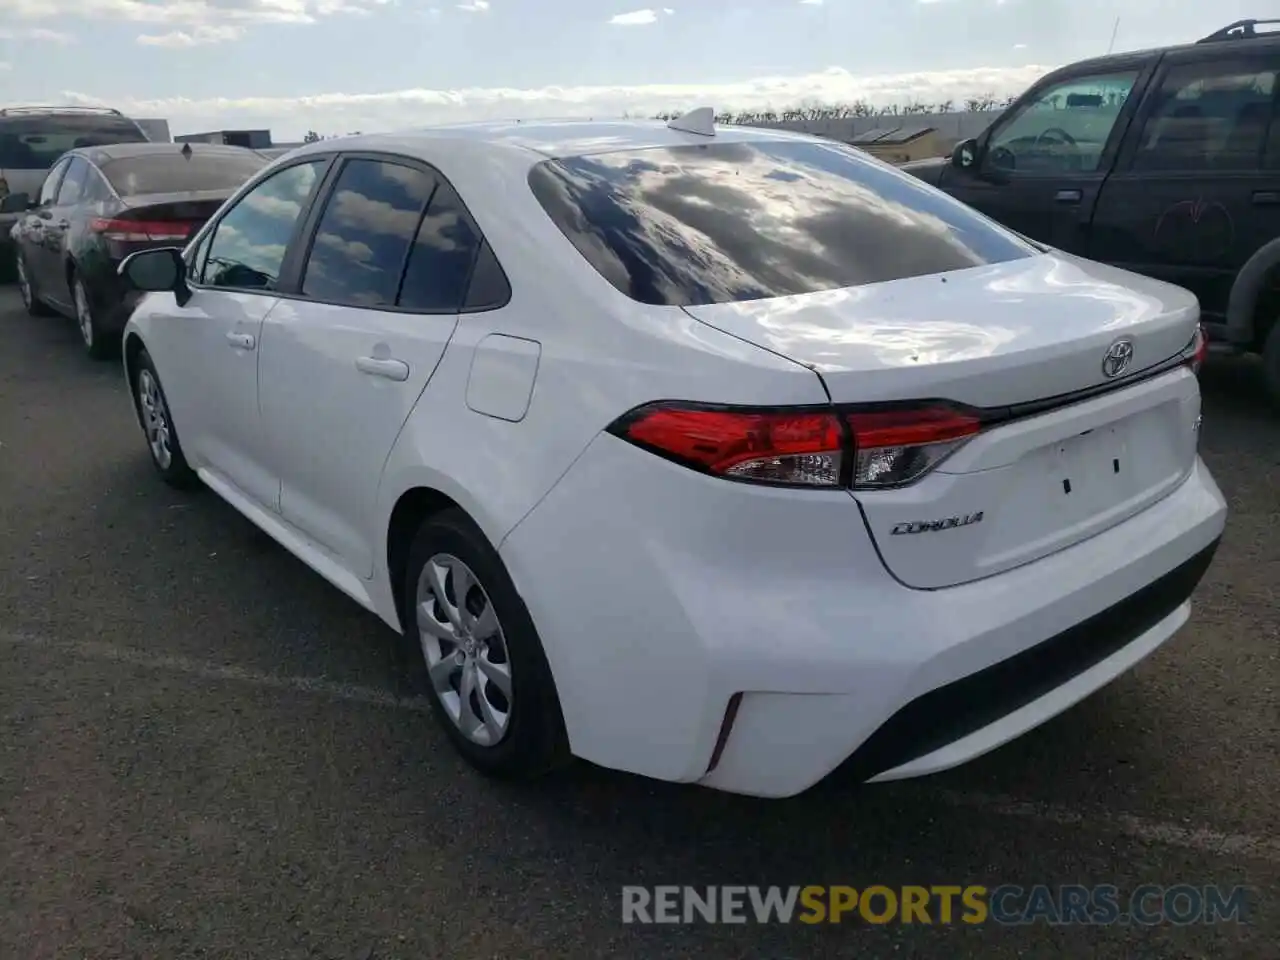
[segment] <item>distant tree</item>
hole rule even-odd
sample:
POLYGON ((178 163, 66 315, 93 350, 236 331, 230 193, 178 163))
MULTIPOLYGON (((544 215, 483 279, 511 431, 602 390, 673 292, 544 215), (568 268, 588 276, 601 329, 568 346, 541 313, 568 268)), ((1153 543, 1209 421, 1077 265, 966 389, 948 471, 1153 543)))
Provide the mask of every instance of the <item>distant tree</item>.
MULTIPOLYGON (((729 125, 771 124, 882 116, 891 117, 957 112, 984 112, 1011 105, 1016 97, 998 98, 993 92, 968 98, 959 105, 952 99, 933 104, 916 98, 901 104, 874 105, 865 100, 827 104, 804 102, 779 109, 769 107, 753 110, 723 111, 715 116, 715 123, 729 125)), ((668 121, 682 115, 683 110, 657 112, 651 119, 668 121)))
POLYGON ((314 130, 308 130, 303 139, 303 143, 311 143, 318 142, 324 138, 314 130))

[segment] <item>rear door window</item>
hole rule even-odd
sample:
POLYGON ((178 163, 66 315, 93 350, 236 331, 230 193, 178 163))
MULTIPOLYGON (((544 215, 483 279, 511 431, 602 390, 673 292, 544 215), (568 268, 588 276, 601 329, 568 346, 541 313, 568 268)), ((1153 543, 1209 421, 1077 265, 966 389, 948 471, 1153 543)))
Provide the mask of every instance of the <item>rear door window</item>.
POLYGON ((157 153, 108 161, 102 165, 103 172, 120 197, 198 191, 235 191, 267 164, 267 159, 253 151, 206 153, 195 151, 188 157, 176 146, 172 152, 157 153))
POLYGON ((1164 76, 1155 106, 1145 121, 1133 159, 1133 170, 1152 172, 1230 172, 1260 170, 1273 121, 1278 65, 1261 63, 1253 58, 1240 60, 1231 58, 1175 65, 1164 76))
POLYGON ((38 170, 50 168, 62 154, 74 148, 119 143, 145 142, 146 138, 138 126, 127 118, 108 115, 24 114, 0 117, 0 168, 14 170, 38 170))
MULTIPOLYGON (((473 224, 455 190, 448 184, 442 182, 432 199, 417 235, 408 261, 400 302, 402 308, 427 312, 453 312, 463 307, 473 266, 482 241, 478 228, 473 224)), ((480 303, 480 307, 494 305, 495 291, 476 291, 482 300, 488 298, 490 303, 480 303)), ((506 283, 499 268, 499 282, 506 283)), ((498 267, 494 259, 491 266, 498 267)))
POLYGON ((78 155, 73 157, 59 188, 55 203, 56 207, 73 205, 79 201, 90 170, 88 163, 78 155))
POLYGON ((1032 256, 1038 251, 1000 226, 914 178, 888 168, 843 145, 803 141, 762 141, 639 150, 544 161, 529 174, 532 190, 552 220, 594 268, 622 292, 645 304, 690 306, 810 293, 949 271, 1032 256))
POLYGON ((62 177, 70 161, 65 161, 52 168, 42 185, 37 204, 42 207, 51 206, 55 200, 62 177))
POLYGON ((406 258, 436 183, 435 177, 408 165, 365 159, 351 159, 344 165, 319 221, 302 282, 302 294, 317 300, 368 307, 385 307, 395 305, 406 258))

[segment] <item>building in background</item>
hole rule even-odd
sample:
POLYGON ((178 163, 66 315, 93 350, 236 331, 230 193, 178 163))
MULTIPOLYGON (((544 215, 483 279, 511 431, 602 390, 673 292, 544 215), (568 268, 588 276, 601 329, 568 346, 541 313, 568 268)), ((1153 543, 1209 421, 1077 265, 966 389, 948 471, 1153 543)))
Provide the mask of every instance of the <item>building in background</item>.
POLYGON ((175 142, 211 143, 240 146, 252 149, 265 149, 273 146, 270 129, 258 130, 225 130, 193 134, 185 134, 174 137, 175 142))

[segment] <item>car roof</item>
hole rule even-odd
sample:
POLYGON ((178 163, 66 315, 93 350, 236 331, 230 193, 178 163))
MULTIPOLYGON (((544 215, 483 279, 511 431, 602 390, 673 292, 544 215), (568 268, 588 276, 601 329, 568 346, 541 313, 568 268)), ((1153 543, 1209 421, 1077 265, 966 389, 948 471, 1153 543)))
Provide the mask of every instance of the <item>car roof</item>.
POLYGON ((241 155, 257 153, 244 147, 220 144, 196 143, 147 142, 141 142, 100 145, 75 148, 67 153, 80 155, 98 165, 116 160, 129 159, 146 156, 170 154, 180 154, 187 147, 191 148, 192 153, 204 155, 241 155))
POLYGON ((446 146, 460 152, 522 154, 530 161, 650 148, 768 140, 819 140, 807 134, 730 125, 717 126, 712 137, 672 130, 662 121, 630 120, 569 120, 488 121, 445 125, 381 134, 364 134, 313 142, 290 151, 292 157, 335 151, 385 151, 430 160, 446 146))
POLYGON ((1109 65, 1188 52, 1221 56, 1225 58, 1238 53, 1256 50, 1271 48, 1280 43, 1280 31, 1251 37, 1209 38, 1165 46, 1126 51, 1076 61, 1055 70, 1054 74, 1083 70, 1106 69, 1109 65))

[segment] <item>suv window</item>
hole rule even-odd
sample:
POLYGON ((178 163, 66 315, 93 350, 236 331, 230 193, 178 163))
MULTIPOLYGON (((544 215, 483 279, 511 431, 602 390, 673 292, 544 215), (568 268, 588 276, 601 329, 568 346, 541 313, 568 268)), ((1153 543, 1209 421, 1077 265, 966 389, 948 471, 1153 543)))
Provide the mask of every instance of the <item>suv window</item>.
POLYGON ((90 171, 89 165, 83 158, 76 156, 71 159, 70 164, 59 188, 55 204, 59 206, 73 205, 78 201, 81 195, 81 191, 90 171))
MULTIPOLYGON (((470 219, 454 189, 443 181, 433 197, 416 238, 407 266, 400 303, 403 308, 425 311, 456 311, 462 308, 476 255, 481 243, 479 232, 470 219)), ((486 296, 492 300, 493 294, 491 290, 486 296)))
POLYGON ((1133 161, 1133 169, 1143 171, 1235 171, 1260 169, 1271 123, 1277 69, 1259 71, 1257 61, 1219 60, 1176 65, 1165 74, 1155 105, 1143 127, 1133 161))
POLYGON ((126 118, 108 115, 53 114, 0 115, 0 168, 15 170, 33 170, 48 169, 64 152, 79 147, 123 143, 146 142, 146 137, 136 123, 126 118))
POLYGON ((270 290, 275 288, 288 247, 293 237, 297 223, 326 161, 315 160, 289 167, 268 177, 239 199, 215 226, 205 262, 200 269, 200 281, 210 286, 270 290))
POLYGON ((808 141, 767 140, 669 148, 655 148, 543 161, 530 172, 531 189, 553 221, 601 275, 633 299, 649 304, 689 306, 803 294, 938 273, 1031 256, 1038 252, 1003 228, 927 185, 840 144, 808 141))
POLYGON ((395 163, 361 159, 346 161, 320 219, 304 273, 301 293, 314 299, 372 307, 395 305, 407 254, 435 185, 435 178, 415 168, 395 163))
POLYGON ((195 152, 187 159, 178 149, 170 152, 118 159, 103 164, 102 171, 121 197, 149 194, 207 190, 235 190, 266 166, 267 159, 253 151, 205 153, 195 152))
POLYGON ((58 187, 63 174, 67 167, 69 161, 65 161, 56 165, 50 172, 42 185, 37 204, 42 207, 52 205, 57 194, 58 187))
POLYGON ((1131 70, 1066 80, 1045 87, 999 122, 989 140, 983 165, 1008 173, 1033 174, 1054 174, 1096 171, 1111 133, 1140 72, 1131 70))

